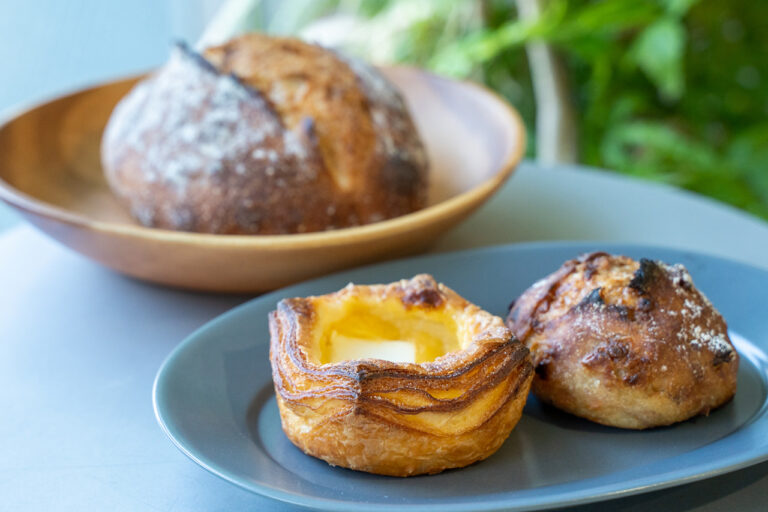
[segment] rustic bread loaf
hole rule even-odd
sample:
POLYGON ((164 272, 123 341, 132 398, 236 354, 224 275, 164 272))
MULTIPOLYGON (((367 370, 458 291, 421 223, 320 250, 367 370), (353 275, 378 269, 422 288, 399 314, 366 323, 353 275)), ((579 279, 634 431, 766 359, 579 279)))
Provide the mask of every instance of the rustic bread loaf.
POLYGON ((139 84, 118 104, 107 126, 102 143, 102 162, 111 189, 127 204, 134 217, 144 225, 166 229, 227 234, 277 234, 311 232, 366 224, 406 214, 425 207, 427 190, 427 158, 416 129, 398 92, 378 71, 362 63, 294 39, 247 34, 199 54, 179 45, 165 66, 139 84))
POLYGON ((624 428, 641 429, 670 424, 708 413, 732 399, 736 389, 739 357, 729 338, 725 321, 707 298, 697 289, 685 267, 644 259, 639 260, 597 252, 566 262, 559 270, 533 285, 513 304, 507 322, 511 330, 532 351, 535 373, 532 390, 537 397, 566 411, 602 424, 624 428))

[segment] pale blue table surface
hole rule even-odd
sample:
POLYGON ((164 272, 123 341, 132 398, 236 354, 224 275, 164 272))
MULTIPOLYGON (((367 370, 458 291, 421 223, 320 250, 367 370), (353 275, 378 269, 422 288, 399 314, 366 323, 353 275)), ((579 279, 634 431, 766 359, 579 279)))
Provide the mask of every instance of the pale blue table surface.
MULTIPOLYGON (((185 336, 213 317, 248 298, 186 293, 147 285, 116 275, 63 248, 26 226, 4 206, 0 210, 0 255, 0 510, 8 511, 263 510, 291 511, 297 509, 241 490, 201 470, 171 445, 155 422, 150 397, 153 377, 164 357, 185 336)), ((742 213, 688 193, 581 168, 542 169, 527 163, 491 202, 437 245, 442 250, 536 239, 586 239, 649 243, 709 252, 768 268, 768 224, 742 213)), ((164 61, 171 40, 190 28, 173 27, 172 12, 201 2, 146 0, 0 0, 0 111, 88 84, 150 68, 164 61)), ((676 488, 584 507, 578 510, 671 511, 764 510, 768 488, 768 462, 732 474, 676 488)))

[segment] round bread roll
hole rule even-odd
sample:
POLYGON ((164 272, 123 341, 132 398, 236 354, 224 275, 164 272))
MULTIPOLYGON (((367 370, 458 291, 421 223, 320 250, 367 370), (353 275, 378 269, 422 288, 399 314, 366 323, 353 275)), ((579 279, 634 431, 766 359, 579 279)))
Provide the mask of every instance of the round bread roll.
POLYGON ((627 257, 596 252, 565 263, 560 269, 533 285, 513 303, 507 321, 508 326, 531 351, 535 369, 532 390, 538 398, 568 412, 605 425, 633 429, 642 429, 670 424, 709 412, 729 401, 735 395, 739 358, 728 336, 726 322, 705 296, 696 289, 687 270, 680 264, 672 266, 642 258, 639 262, 627 257))
POLYGON ((156 228, 224 234, 278 234, 311 232, 366 224, 410 213, 425 206, 427 193, 427 156, 404 102, 393 86, 375 69, 322 48, 291 39, 249 34, 197 54, 182 45, 175 48, 168 63, 133 89, 115 108, 102 139, 102 162, 109 185, 140 223, 156 228))

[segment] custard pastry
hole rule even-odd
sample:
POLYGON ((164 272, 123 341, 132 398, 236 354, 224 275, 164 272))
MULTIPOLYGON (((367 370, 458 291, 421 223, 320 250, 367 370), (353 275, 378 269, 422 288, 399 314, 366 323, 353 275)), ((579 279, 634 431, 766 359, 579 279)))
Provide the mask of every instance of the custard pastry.
POLYGON ((739 357, 729 338, 725 320, 706 297, 695 287, 688 271, 681 264, 671 265, 647 259, 637 260, 596 251, 567 262, 560 269, 533 285, 514 302, 507 320, 508 326, 531 351, 535 369, 533 392, 538 398, 568 412, 605 425, 633 429, 642 429, 670 424, 708 413, 732 399, 736 389, 739 357))
POLYGON ((405 476, 438 472, 467 465, 488 457, 502 445, 520 418, 534 372, 527 349, 513 337, 500 318, 481 310, 426 274, 387 285, 350 286, 328 295, 282 300, 270 317, 270 353, 274 384, 284 432, 291 441, 304 452, 338 466, 384 475, 405 476))

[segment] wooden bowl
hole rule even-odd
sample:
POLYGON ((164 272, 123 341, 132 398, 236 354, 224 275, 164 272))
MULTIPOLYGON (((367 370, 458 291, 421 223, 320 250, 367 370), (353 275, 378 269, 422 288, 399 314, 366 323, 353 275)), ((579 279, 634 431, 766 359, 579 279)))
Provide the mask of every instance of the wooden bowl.
POLYGON ((478 85, 446 79, 412 68, 399 67, 382 69, 404 95, 428 151, 431 165, 429 206, 417 212, 375 224, 318 233, 281 235, 218 235, 171 231, 144 227, 134 222, 108 189, 100 164, 99 148, 102 131, 115 104, 139 79, 134 78, 110 83, 67 95, 26 111, 0 124, 0 198, 15 208, 34 225, 63 244, 115 270, 148 281, 192 289, 223 292, 261 292, 354 265, 416 253, 427 249, 437 237, 466 217, 492 195, 511 174, 523 155, 525 144, 524 128, 517 112, 494 93, 478 85))

